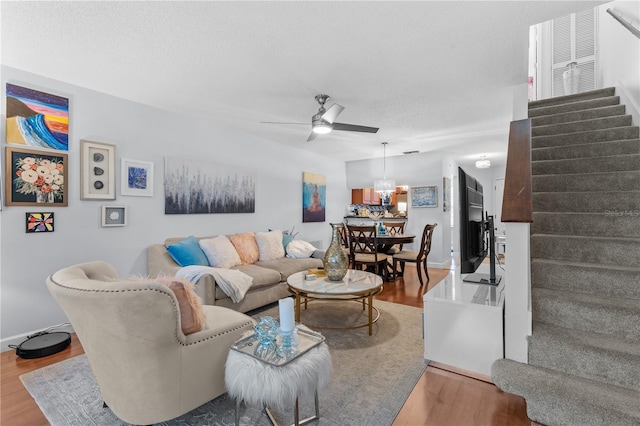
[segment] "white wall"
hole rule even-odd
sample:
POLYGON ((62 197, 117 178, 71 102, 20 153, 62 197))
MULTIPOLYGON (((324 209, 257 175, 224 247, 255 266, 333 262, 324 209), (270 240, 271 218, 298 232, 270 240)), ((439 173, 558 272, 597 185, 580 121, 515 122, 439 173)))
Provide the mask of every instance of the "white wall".
POLYGON ((621 95, 621 102, 627 106, 627 114, 634 115, 634 125, 639 125, 640 97, 640 40, 605 11, 611 8, 640 30, 640 1, 615 1, 598 7, 599 35, 599 54, 601 75, 599 76, 601 87, 616 87, 616 94, 621 95))
MULTIPOLYGON (((3 66, 1 70, 2 100, 8 82, 70 98, 70 136, 68 165, 69 207, 46 208, 55 212, 55 229, 53 233, 25 234, 25 212, 45 211, 38 207, 3 206, 0 215, 0 252, 1 321, 0 336, 4 349, 11 338, 64 322, 66 318, 47 290, 44 278, 58 269, 75 263, 99 259, 111 262, 122 276, 146 274, 146 247, 172 236, 228 234, 250 230, 291 229, 294 225, 300 239, 321 241, 326 248, 330 238, 329 222, 342 220, 346 204, 350 204, 350 193, 346 187, 345 163, 297 150, 218 126, 212 121, 171 113, 3 66), (253 214, 220 214, 164 215, 163 172, 165 156, 202 160, 253 169, 256 176, 256 206, 253 214), (154 194, 153 198, 120 196, 118 173, 116 201, 80 200, 79 139, 115 144, 118 172, 121 158, 151 161, 155 164, 154 194), (327 179, 327 214, 325 223, 302 223, 302 171, 324 174, 327 179), (128 206, 128 226, 120 228, 101 228, 101 208, 103 204, 128 206)), ((5 140, 5 115, 1 120, 1 138, 5 140)))

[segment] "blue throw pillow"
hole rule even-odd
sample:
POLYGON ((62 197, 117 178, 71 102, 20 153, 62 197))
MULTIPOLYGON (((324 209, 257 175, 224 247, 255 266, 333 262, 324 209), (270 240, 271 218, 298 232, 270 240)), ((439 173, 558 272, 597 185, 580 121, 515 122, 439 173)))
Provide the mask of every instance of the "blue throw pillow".
POLYGON ((197 238, 190 236, 177 243, 167 246, 167 250, 171 257, 182 267, 192 265, 196 265, 209 266, 209 264, 205 254, 200 247, 197 238))
POLYGON ((289 234, 283 233, 283 246, 286 253, 286 248, 289 243, 294 240, 294 236, 293 236, 289 234))

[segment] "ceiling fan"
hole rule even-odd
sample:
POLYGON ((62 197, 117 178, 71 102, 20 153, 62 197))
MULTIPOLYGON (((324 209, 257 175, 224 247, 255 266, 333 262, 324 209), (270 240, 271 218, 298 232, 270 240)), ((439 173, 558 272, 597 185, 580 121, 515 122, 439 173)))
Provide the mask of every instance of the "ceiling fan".
MULTIPOLYGON (((372 133, 376 133, 380 128, 334 122, 338 116, 345 108, 338 104, 334 104, 328 109, 324 108, 325 103, 330 97, 324 94, 319 94, 314 97, 320 105, 318 112, 312 116, 312 131, 306 142, 314 140, 319 134, 325 134, 331 132, 332 130, 349 131, 372 133)), ((302 123, 288 123, 264 122, 262 123, 285 124, 304 124, 302 123)))

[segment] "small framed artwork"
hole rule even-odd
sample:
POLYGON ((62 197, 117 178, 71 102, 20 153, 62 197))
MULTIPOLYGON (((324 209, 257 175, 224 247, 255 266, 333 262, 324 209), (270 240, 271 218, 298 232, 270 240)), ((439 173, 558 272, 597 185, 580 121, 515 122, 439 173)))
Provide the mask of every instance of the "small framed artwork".
POLYGON ((68 205, 67 186, 67 168, 68 155, 56 152, 52 152, 13 147, 7 146, 5 152, 5 205, 12 206, 62 207, 68 205))
POLYGON ((107 227, 126 226, 126 221, 127 212, 125 206, 108 206, 104 205, 106 206, 102 206, 102 227, 107 227))
POLYGON ((121 161, 121 195, 136 196, 140 196, 153 197, 153 179, 154 163, 127 159, 123 158, 121 161))
POLYGON ((437 186, 426 186, 422 187, 411 187, 411 197, 412 207, 437 207, 438 203, 437 194, 437 186))
POLYGON ((114 200, 116 197, 115 180, 115 145, 81 140, 81 199, 91 199, 114 200))
POLYGON ((451 194, 452 190, 451 185, 451 179, 447 178, 448 177, 443 177, 443 212, 448 212, 450 209, 450 201, 452 196, 451 194))
POLYGON ((26 212, 26 233, 54 232, 54 212, 26 212))

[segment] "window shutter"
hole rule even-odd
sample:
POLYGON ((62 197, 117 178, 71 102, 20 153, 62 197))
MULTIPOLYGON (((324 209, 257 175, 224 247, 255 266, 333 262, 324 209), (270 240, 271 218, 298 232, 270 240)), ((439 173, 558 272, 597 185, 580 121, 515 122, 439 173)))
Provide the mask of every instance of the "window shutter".
POLYGON ((579 88, 579 92, 589 91, 596 88, 596 9, 594 8, 552 20, 552 84, 552 97, 564 95, 563 74, 567 69, 570 62, 577 62, 581 73, 579 88))

